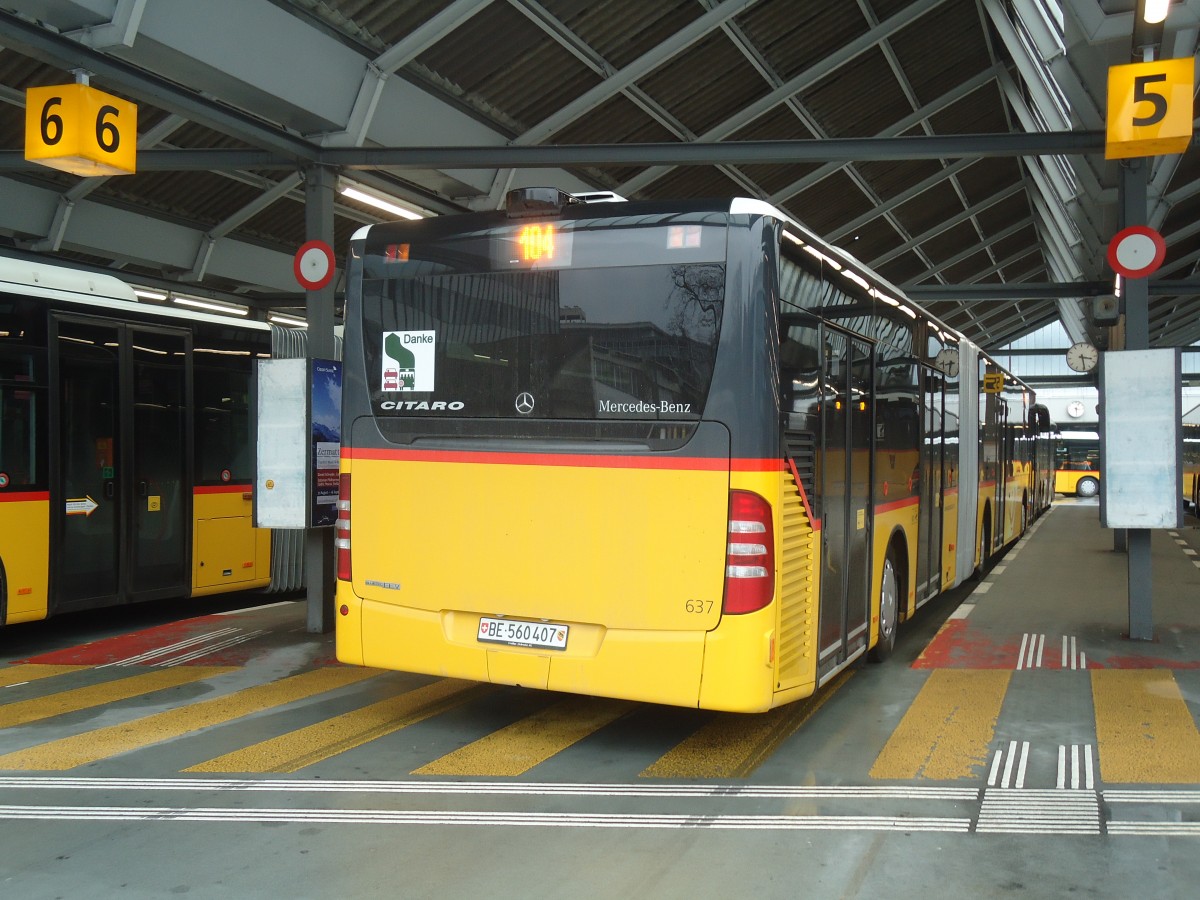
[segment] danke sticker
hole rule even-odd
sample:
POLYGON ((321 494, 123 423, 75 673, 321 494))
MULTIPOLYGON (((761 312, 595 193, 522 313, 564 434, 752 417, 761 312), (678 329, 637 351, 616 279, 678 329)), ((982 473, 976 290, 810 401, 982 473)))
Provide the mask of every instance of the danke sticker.
POLYGON ((436 332, 432 331, 383 332, 382 349, 382 391, 387 392, 429 392, 434 390, 436 332))

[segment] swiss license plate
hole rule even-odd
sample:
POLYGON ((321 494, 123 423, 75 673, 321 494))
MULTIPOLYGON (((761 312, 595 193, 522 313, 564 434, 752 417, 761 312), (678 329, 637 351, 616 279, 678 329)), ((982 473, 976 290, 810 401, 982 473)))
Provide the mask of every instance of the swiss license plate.
POLYGON ((481 617, 479 625, 478 640, 482 642, 489 642, 513 646, 565 650, 569 628, 567 625, 511 619, 504 619, 481 617))

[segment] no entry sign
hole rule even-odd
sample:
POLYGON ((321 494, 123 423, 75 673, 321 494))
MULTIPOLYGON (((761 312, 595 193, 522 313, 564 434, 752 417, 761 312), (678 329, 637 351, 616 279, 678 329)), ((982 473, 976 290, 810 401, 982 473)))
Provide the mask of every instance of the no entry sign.
POLYGON ((1126 228, 1116 234, 1110 242, 1107 253, 1107 260, 1113 271, 1127 278, 1139 278, 1147 276, 1158 269, 1165 256, 1165 242, 1158 232, 1147 226, 1138 225, 1126 228))

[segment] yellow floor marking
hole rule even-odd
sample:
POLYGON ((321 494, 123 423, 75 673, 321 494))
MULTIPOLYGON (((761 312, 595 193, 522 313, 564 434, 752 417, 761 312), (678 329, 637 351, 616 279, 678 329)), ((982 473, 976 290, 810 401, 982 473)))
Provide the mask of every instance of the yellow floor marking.
POLYGON ((10 703, 0 706, 0 728, 9 728, 72 712, 96 707, 234 671, 233 667, 199 667, 180 666, 149 671, 143 674, 95 685, 63 691, 43 697, 10 703))
POLYGON ((871 778, 905 780, 923 779, 948 780, 978 777, 977 768, 987 765, 989 747, 1012 672, 1001 670, 965 670, 943 669, 933 671, 876 760, 870 772, 871 778))
POLYGON ((797 731, 852 675, 852 670, 845 670, 811 699, 790 704, 759 715, 719 714, 639 774, 642 778, 746 778, 787 738, 797 731))
POLYGON ((514 776, 522 774, 627 713, 635 705, 628 702, 593 698, 577 698, 555 704, 446 755, 416 770, 411 774, 438 775, 514 776))
POLYGON ((5 667, 0 670, 0 687, 6 687, 67 673, 94 668, 86 665, 60 665, 22 664, 5 667))
POLYGON ((187 772, 259 772, 290 773, 456 707, 495 690, 494 686, 443 678, 437 682, 216 758, 183 770, 187 772))
POLYGON ((378 670, 353 667, 332 667, 309 671, 275 682, 259 685, 230 694, 172 709, 129 722, 76 735, 0 756, 0 769, 43 770, 65 770, 177 737, 254 713, 348 685, 381 674, 378 670))
POLYGON ((1107 783, 1143 783, 1200 784, 1200 734, 1170 670, 1113 670, 1092 670, 1091 675, 1101 779, 1107 783))

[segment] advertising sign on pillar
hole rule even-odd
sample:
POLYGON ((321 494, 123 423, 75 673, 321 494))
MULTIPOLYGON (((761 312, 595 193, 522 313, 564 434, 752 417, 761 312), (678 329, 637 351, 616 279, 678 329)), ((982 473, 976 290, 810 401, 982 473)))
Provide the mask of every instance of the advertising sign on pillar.
POLYGON ((254 387, 254 404, 256 419, 256 489, 254 493, 254 526, 293 529, 335 526, 339 488, 341 392, 341 362, 326 360, 296 358, 257 360, 254 387))
POLYGON ((340 475, 341 363, 336 361, 312 359, 310 363, 311 415, 310 432, 313 478, 309 521, 312 527, 332 526, 337 522, 340 475))

